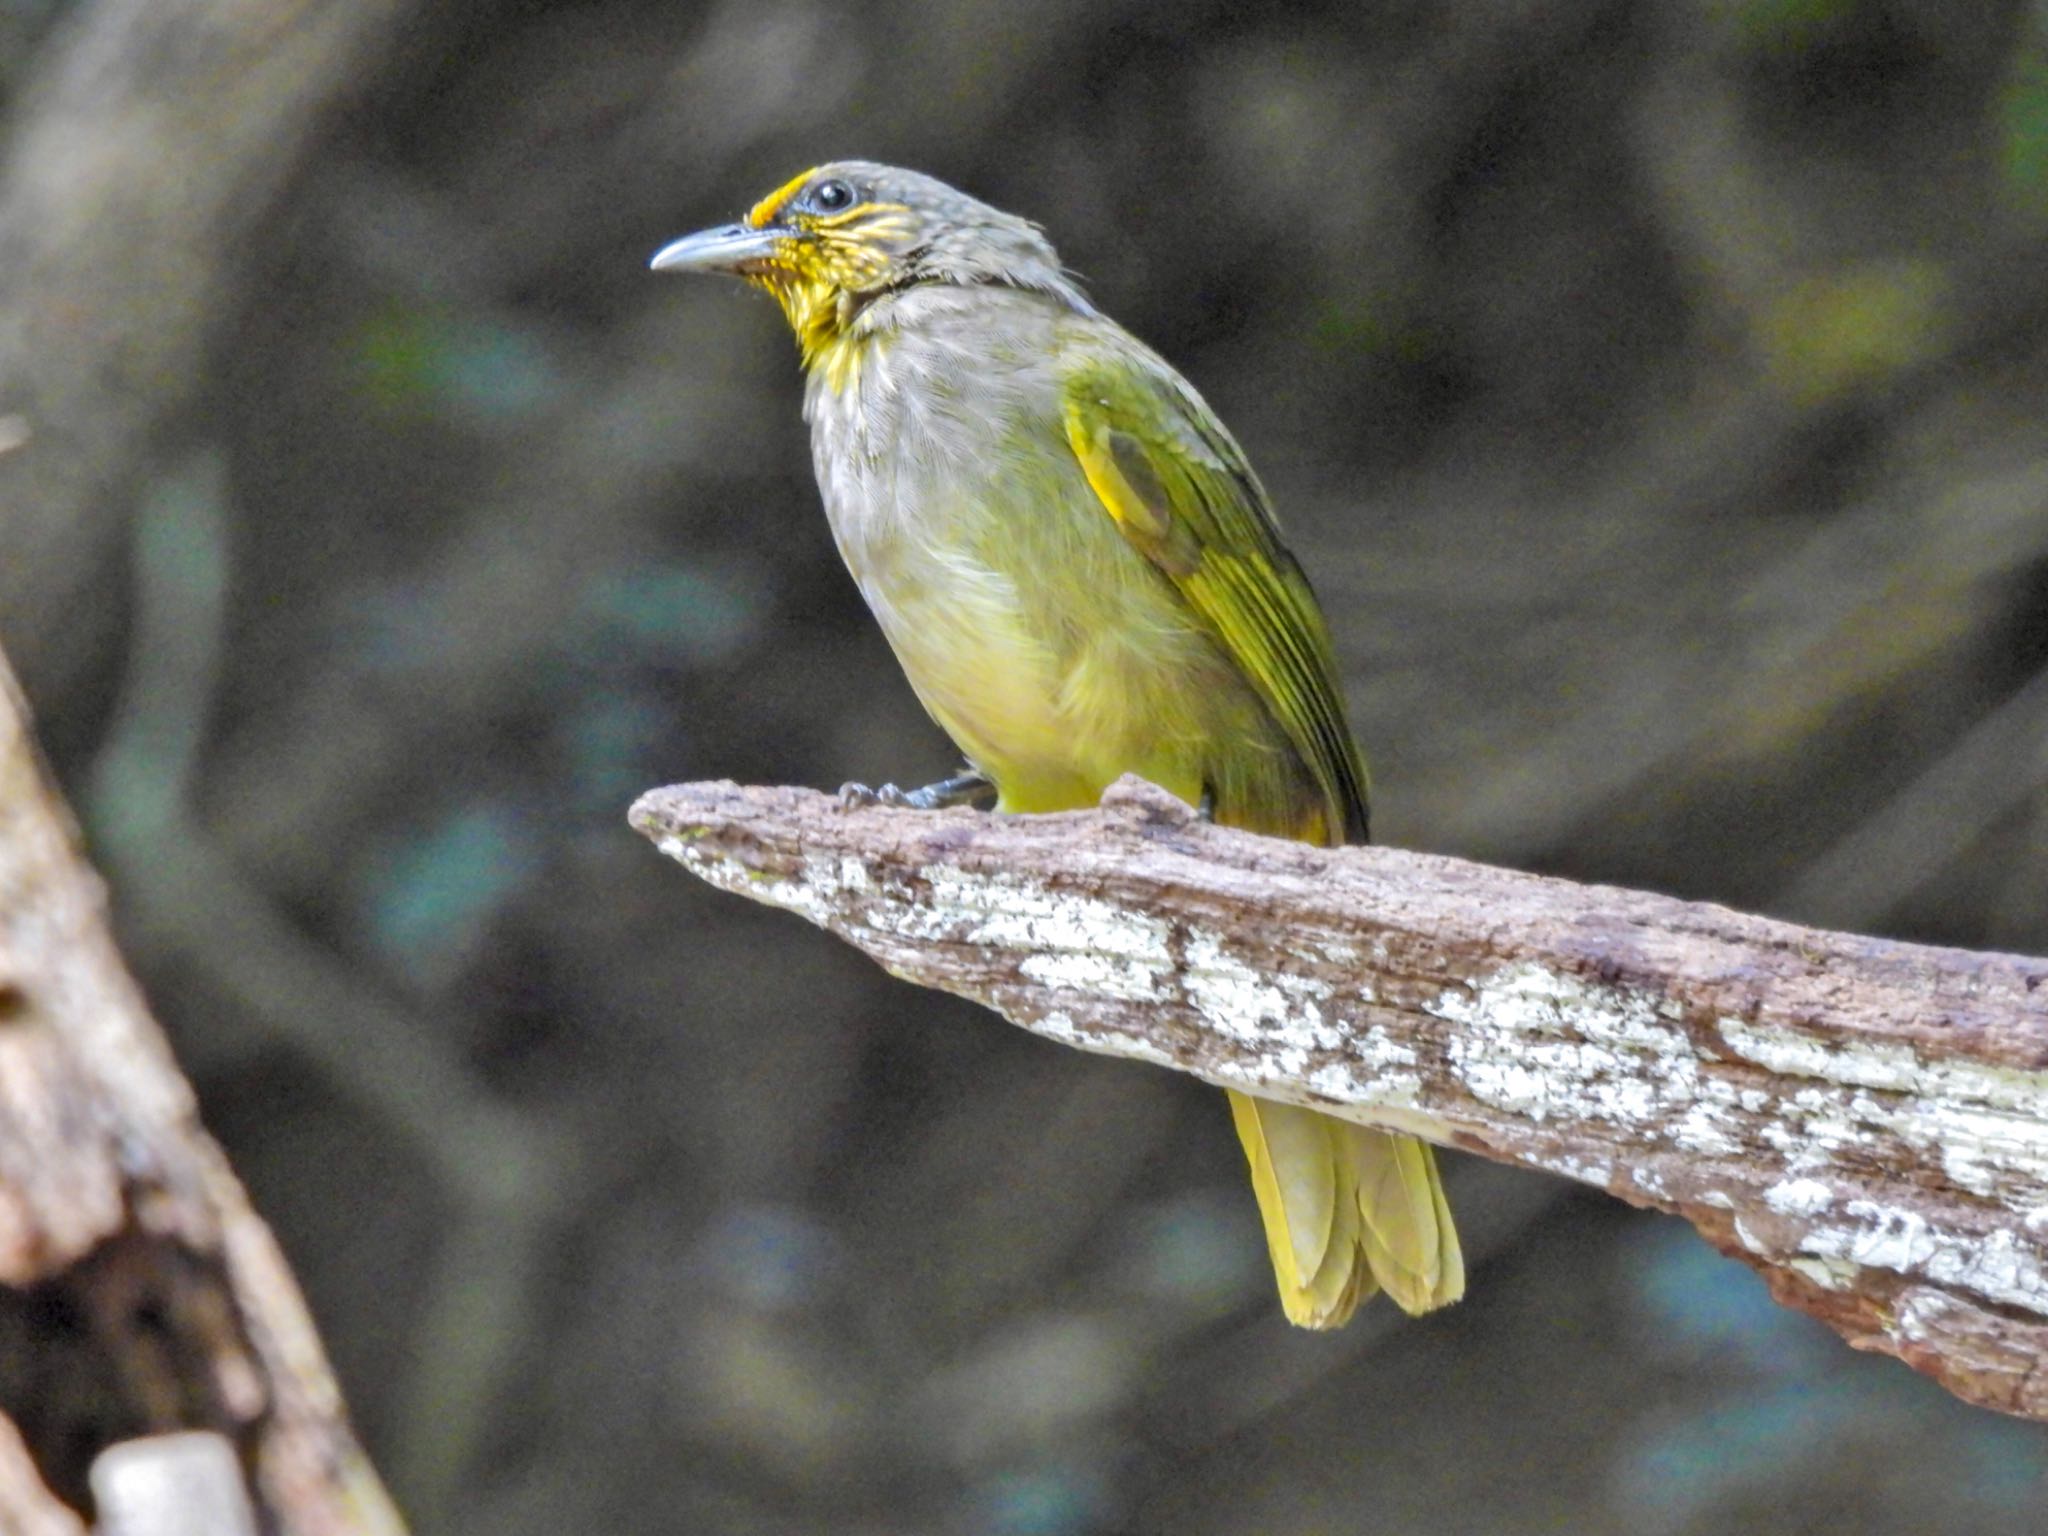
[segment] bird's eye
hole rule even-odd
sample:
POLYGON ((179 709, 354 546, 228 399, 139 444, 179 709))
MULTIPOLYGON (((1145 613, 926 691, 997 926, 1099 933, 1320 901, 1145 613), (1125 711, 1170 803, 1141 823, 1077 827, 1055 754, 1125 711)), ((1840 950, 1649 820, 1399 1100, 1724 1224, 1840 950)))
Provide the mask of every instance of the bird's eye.
POLYGON ((851 206, 855 199, 855 193, 849 184, 842 180, 832 179, 820 183, 811 191, 810 200, 814 207, 823 212, 836 212, 851 206))

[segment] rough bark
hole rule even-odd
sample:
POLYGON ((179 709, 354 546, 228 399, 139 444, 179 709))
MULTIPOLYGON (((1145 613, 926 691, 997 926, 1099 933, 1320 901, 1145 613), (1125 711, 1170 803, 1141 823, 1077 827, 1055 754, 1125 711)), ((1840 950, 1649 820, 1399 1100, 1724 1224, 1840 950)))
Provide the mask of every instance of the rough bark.
POLYGON ((68 1510, 85 1510, 93 1460, 101 1451, 146 1435, 205 1429, 226 1436, 251 1472, 265 1529, 291 1536, 368 1536, 402 1529, 356 1441, 303 1302, 275 1244, 196 1116, 194 1101, 105 926, 103 890, 81 856, 74 828, 41 768, 13 679, 0 662, 0 1530, 65 1532, 68 1510))
POLYGON ((807 790, 698 784, 653 791, 634 808, 634 824, 688 869, 721 888, 795 911, 864 949, 897 976, 980 1000, 1035 1033, 1564 1175, 1687 1218, 1718 1247, 1761 1270, 1779 1301, 1819 1316, 1855 1346, 1894 1354, 1972 1403, 2048 1421, 2048 1277, 2048 961, 1824 932, 1704 905, 1386 848, 1323 850, 1213 827, 1155 788, 1126 779, 1094 811, 1028 818, 858 808, 807 790))

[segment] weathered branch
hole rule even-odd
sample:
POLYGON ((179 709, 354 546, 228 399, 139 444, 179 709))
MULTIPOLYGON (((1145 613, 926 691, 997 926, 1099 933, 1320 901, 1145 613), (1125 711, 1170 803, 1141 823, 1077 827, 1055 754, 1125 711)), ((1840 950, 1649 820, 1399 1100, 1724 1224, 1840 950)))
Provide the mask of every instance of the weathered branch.
POLYGON ((217 1432, 234 1448, 224 1462, 249 1468, 264 1529, 285 1536, 397 1536, 403 1528, 355 1439, 305 1306, 274 1241, 198 1120, 192 1096, 105 926, 103 890, 82 857, 69 818, 43 773, 11 675, 0 660, 0 1531, 75 1532, 90 1477, 117 1503, 177 1461, 187 1479, 206 1451, 172 1455, 199 1442, 144 1439, 187 1429, 217 1432), (93 1458, 127 1441, 132 1449, 95 1473, 93 1458))
POLYGON ((719 887, 795 911, 860 946, 896 975, 982 1001, 1033 1032, 1086 1049, 1143 1060, 1595 1184, 1629 1201, 1682 1214, 1717 1246, 1762 1270, 1779 1301, 1819 1316, 1856 1346, 1893 1353, 1972 1403, 2048 1421, 2048 961, 1910 945, 1804 928, 1704 905, 1386 848, 1323 850, 1207 826, 1160 790, 1126 779, 1092 812, 1023 818, 846 808, 814 791, 698 783, 651 792, 634 807, 633 823, 687 868, 719 887))

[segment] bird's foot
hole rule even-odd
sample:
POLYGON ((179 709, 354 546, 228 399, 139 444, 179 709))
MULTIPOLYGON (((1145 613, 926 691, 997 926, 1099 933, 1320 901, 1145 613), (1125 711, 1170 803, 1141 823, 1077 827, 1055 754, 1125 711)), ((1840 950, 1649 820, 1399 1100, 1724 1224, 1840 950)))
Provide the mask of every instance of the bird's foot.
POLYGON ((859 809, 877 805, 894 808, 903 808, 909 805, 909 793, 891 782, 876 786, 851 781, 840 785, 837 796, 840 808, 846 810, 859 809))
POLYGON ((995 785, 979 771, 969 769, 951 777, 919 788, 907 791, 892 783, 874 787, 854 782, 841 785, 838 796, 841 808, 848 809, 877 805, 894 808, 925 810, 941 810, 963 805, 986 808, 992 805, 996 796, 995 785))

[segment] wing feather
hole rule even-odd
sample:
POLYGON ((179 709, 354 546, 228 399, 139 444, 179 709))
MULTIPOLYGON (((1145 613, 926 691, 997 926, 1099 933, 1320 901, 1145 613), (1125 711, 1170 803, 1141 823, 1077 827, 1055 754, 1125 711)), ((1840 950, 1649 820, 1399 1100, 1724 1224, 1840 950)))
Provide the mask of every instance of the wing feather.
POLYGON ((1366 767, 1345 720, 1327 628, 1308 582, 1279 535, 1267 498, 1235 442, 1195 393, 1158 359, 1135 349, 1131 355, 1097 360, 1068 376, 1063 420, 1070 445, 1103 508, 1134 547, 1173 581, 1266 705, 1320 785, 1330 810, 1329 825, 1347 842, 1366 841, 1368 790, 1366 767))

